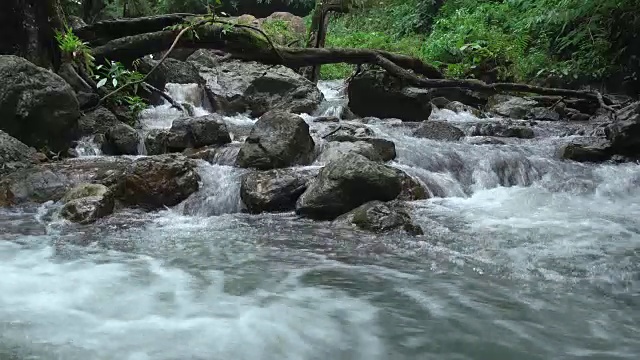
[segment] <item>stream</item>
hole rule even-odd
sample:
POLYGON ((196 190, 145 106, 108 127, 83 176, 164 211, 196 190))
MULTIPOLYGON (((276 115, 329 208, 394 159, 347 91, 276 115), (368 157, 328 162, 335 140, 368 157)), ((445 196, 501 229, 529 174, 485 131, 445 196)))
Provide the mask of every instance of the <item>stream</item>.
MULTIPOLYGON (((242 136, 217 154, 212 164, 200 160, 201 189, 180 205, 157 212, 122 211, 91 225, 75 225, 58 219, 51 203, 0 210, 0 360, 52 359, 71 360, 336 360, 415 359, 464 360, 637 359, 640 354, 640 167, 634 163, 593 165, 556 160, 555 148, 577 136, 572 134, 583 125, 564 122, 540 122, 534 126, 535 139, 503 139, 505 144, 477 144, 468 136, 459 142, 442 142, 412 137, 412 126, 393 120, 371 120, 367 125, 380 137, 395 141, 398 157, 391 164, 422 180, 434 198, 410 203, 412 214, 426 235, 414 237, 398 233, 377 235, 298 218, 292 213, 252 215, 241 212, 240 179, 245 170, 232 167, 242 136)), ((142 116, 143 131, 167 127, 181 114, 167 104, 147 109, 142 116)), ((198 87, 172 84, 168 89, 175 100, 192 104, 198 116, 208 113, 198 87)), ((338 115, 344 102, 340 82, 320 83, 326 99, 318 115, 338 115)), ((469 114, 438 110, 431 117, 448 120, 468 134, 473 124, 500 119, 479 119, 469 114)), ((242 115, 224 118, 232 132, 246 135, 256 119, 242 115)), ((330 125, 313 121, 315 116, 304 114, 320 151, 323 145, 320 135, 330 125)), ((89 138, 79 143, 79 155, 102 156, 89 138)))

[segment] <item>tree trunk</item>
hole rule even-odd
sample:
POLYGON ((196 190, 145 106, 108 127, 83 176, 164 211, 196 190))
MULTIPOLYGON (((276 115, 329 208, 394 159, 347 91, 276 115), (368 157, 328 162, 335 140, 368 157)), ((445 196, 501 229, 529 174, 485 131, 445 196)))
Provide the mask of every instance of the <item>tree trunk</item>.
POLYGON ((37 65, 47 68, 56 68, 59 64, 59 51, 55 39, 55 29, 62 28, 61 8, 58 0, 4 0, 0 14, 0 54, 9 54, 21 56, 37 65))

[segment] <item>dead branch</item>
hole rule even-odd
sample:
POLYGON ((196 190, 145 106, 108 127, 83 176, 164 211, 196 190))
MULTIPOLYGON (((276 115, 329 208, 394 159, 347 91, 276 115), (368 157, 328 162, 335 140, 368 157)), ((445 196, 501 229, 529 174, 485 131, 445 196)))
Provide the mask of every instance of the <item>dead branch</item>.
POLYGON ((144 81, 141 85, 147 91, 156 93, 166 100, 175 108, 186 114, 186 112, 183 106, 177 102, 170 96, 163 91, 145 82, 144 81))

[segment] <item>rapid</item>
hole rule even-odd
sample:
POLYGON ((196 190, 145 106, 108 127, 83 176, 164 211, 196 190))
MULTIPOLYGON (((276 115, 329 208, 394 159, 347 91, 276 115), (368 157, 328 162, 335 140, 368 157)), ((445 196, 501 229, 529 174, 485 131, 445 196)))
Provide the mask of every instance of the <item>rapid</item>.
MULTIPOLYGON (((256 120, 242 115, 224 118, 235 141, 216 153, 212 163, 200 161, 201 189, 177 207, 151 213, 127 209, 91 225, 71 224, 57 217, 55 203, 0 210, 0 359, 127 360, 212 360, 436 359, 440 360, 637 359, 640 354, 640 167, 636 164, 586 164, 557 160, 554 150, 577 136, 583 125, 564 122, 534 123, 535 139, 505 139, 505 144, 477 144, 470 135, 459 142, 444 142, 412 137, 412 127, 397 120, 368 119, 366 125, 378 136, 394 141, 399 156, 391 164, 420 179, 428 187, 432 199, 410 202, 412 214, 426 235, 415 237, 397 233, 377 235, 295 217, 293 213, 251 215, 241 212, 240 179, 245 170, 232 166, 240 144, 256 120)), ((317 115, 338 116, 345 101, 341 82, 320 83, 326 99, 318 114, 301 114, 311 127, 319 152, 323 146, 322 136, 329 124, 312 121, 317 115)), ((168 127, 181 114, 167 104, 144 110, 141 131, 168 127)), ((193 105, 196 115, 207 114, 205 100, 197 86, 171 85, 168 89, 175 100, 193 105)), ((436 109, 431 117, 449 121, 468 133, 475 123, 501 121, 436 109)), ((79 155, 103 156, 90 139, 82 140, 79 155)))

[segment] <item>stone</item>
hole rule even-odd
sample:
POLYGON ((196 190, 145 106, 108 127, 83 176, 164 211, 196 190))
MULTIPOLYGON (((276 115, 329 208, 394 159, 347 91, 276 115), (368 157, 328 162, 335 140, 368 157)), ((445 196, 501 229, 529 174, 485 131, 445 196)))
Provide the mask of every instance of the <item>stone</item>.
POLYGON ((494 113, 500 116, 515 119, 525 119, 529 113, 533 108, 538 107, 538 103, 537 101, 509 95, 494 95, 490 97, 487 105, 490 112, 494 113))
POLYGON ((277 110, 295 113, 313 113, 324 98, 317 86, 296 72, 284 66, 273 66, 250 61, 230 60, 219 62, 219 57, 210 51, 204 50, 198 50, 189 58, 189 62, 195 65, 205 82, 205 89, 214 108, 218 112, 230 115, 248 112, 254 117, 258 117, 271 110, 277 110))
POLYGON ((440 141, 457 141, 465 137, 464 132, 458 128, 444 121, 439 121, 429 120, 424 122, 413 132, 413 136, 421 138, 425 138, 440 141))
POLYGON ((560 120, 560 114, 554 110, 543 107, 536 107, 531 109, 530 108, 527 118, 542 121, 556 121, 560 120))
POLYGON ((401 183, 401 191, 396 199, 406 201, 412 201, 428 199, 430 196, 426 188, 417 180, 402 170, 397 168, 393 168, 397 175, 400 179, 401 183))
POLYGON ((605 132, 607 138, 611 143, 612 151, 616 154, 631 156, 635 156, 640 155, 640 101, 632 104, 618 111, 616 115, 617 120, 606 127, 605 132))
POLYGON ((571 160, 579 162, 592 162, 596 163, 606 161, 611 158, 610 148, 608 145, 598 144, 588 145, 576 143, 570 143, 561 146, 557 151, 556 156, 564 160, 571 160))
POLYGON ((0 130, 0 175, 4 175, 23 168, 29 167, 38 162, 38 160, 35 149, 30 147, 0 130))
POLYGON ((114 126, 120 123, 116 116, 111 111, 106 108, 101 106, 91 111, 85 113, 78 121, 78 131, 80 136, 86 136, 98 134, 106 134, 107 131, 114 126))
POLYGON ((63 197, 62 201, 64 204, 60 212, 62 217, 70 221, 82 224, 89 224, 109 215, 114 211, 114 200, 113 195, 110 190, 106 186, 98 184, 81 184, 72 189, 63 197))
POLYGON ((168 145, 168 130, 160 129, 152 129, 145 134, 144 140, 145 148, 148 155, 159 155, 164 154, 168 152, 167 143, 168 145))
POLYGON ((507 137, 519 138, 526 139, 530 139, 535 137, 534 130, 528 127, 508 125, 499 123, 483 123, 475 125, 472 131, 471 136, 484 136, 507 137))
POLYGON ((248 173, 243 176, 241 186, 241 198, 249 213, 275 212, 283 212, 295 210, 296 201, 306 189, 309 182, 319 171, 315 169, 308 169, 304 170, 292 168, 286 169, 276 169, 265 171, 253 171, 248 173))
POLYGON ((484 96, 463 88, 440 88, 426 89, 411 87, 404 82, 382 71, 366 71, 354 77, 349 83, 347 90, 349 101, 349 107, 353 113, 361 117, 396 118, 406 121, 423 121, 428 119, 432 110, 431 99, 445 98, 451 101, 457 101, 472 106, 484 106, 487 100, 484 96))
POLYGON ((237 158, 237 166, 245 168, 253 168, 264 170, 309 164, 313 159, 315 144, 309 133, 309 126, 303 119, 296 115, 280 111, 270 111, 259 118, 241 148, 237 158))
POLYGON ((110 155, 138 155, 138 147, 140 143, 140 136, 136 130, 130 126, 121 122, 118 122, 109 128, 105 134, 105 139, 106 141, 102 148, 103 153, 110 155))
POLYGON ((225 123, 220 115, 214 114, 204 116, 178 119, 173 122, 171 128, 167 134, 167 146, 170 150, 177 151, 181 151, 188 148, 198 148, 213 145, 223 145, 231 142, 231 138, 225 123))
POLYGON ((362 230, 378 233, 382 233, 400 230, 412 235, 423 235, 424 233, 421 227, 415 224, 404 203, 400 202, 389 202, 373 201, 364 204, 334 220, 338 223, 350 224, 362 230))
POLYGON ((402 192, 402 179, 394 168, 372 161, 361 155, 353 153, 349 153, 341 158, 330 162, 323 168, 315 179, 311 181, 307 189, 298 200, 296 206, 296 214, 314 219, 331 220, 367 202, 375 200, 388 201, 395 199, 402 192))
MULTIPOLYGON (((195 65, 186 61, 182 61, 172 58, 167 58, 159 67, 155 72, 161 72, 167 84, 168 83, 185 84, 194 83, 199 84, 204 82, 195 65)), ((151 59, 147 62, 154 67, 160 60, 151 59)))
MULTIPOLYGON (((452 111, 456 113, 468 113, 480 118, 484 116, 484 114, 478 109, 468 105, 466 105, 458 101, 451 101, 446 104, 443 108, 452 111)), ((432 102, 433 104, 433 99, 432 102)))
POLYGON ((344 122, 342 123, 328 126, 324 134, 321 135, 322 138, 327 141, 357 141, 358 138, 366 138, 371 137, 375 135, 374 131, 367 126, 362 124, 348 123, 344 122))
POLYGON ((72 88, 57 74, 39 67, 20 57, 9 55, 0 55, 0 101, 0 129, 24 143, 37 149, 45 148, 50 151, 66 153, 77 136, 77 121, 80 116, 79 105, 72 88))

